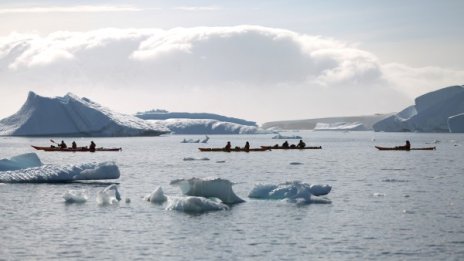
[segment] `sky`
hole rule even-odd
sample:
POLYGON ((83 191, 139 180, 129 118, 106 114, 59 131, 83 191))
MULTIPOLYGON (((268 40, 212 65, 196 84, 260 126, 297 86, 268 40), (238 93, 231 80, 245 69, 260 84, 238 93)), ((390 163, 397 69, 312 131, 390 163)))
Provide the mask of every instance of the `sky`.
POLYGON ((116 111, 129 114, 154 109, 165 109, 169 111, 208 112, 252 120, 262 123, 269 121, 396 112, 414 103, 414 97, 448 86, 464 84, 464 1, 399 0, 385 1, 206 1, 119 1, 40 1, 2 0, 0 6, 0 119, 13 114, 23 105, 29 91, 45 96, 63 96, 70 92, 90 99, 116 111))

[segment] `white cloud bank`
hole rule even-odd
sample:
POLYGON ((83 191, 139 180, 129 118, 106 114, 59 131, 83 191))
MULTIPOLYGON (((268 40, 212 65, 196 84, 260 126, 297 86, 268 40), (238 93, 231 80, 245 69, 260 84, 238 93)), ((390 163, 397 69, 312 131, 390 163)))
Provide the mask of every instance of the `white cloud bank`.
POLYGON ((11 108, 12 104, 0 105, 0 113, 13 113, 25 99, 27 90, 33 90, 45 95, 62 95, 70 90, 82 96, 87 96, 119 111, 128 112, 153 108, 165 108, 171 110, 216 112, 261 121, 277 119, 286 119, 396 111, 412 102, 411 98, 426 92, 453 84, 462 84, 464 80, 464 71, 433 67, 415 68, 400 64, 382 64, 374 54, 359 49, 347 43, 328 38, 307 35, 281 29, 243 25, 245 26, 178 28, 169 30, 153 29, 106 29, 84 32, 56 32, 45 36, 13 33, 0 39, 0 95, 17 100, 18 106, 11 108))

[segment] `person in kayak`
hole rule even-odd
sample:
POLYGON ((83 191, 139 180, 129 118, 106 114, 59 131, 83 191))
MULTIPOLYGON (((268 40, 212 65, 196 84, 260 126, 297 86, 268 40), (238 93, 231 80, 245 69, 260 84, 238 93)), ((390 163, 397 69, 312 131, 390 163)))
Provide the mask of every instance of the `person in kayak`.
POLYGON ((92 140, 89 147, 90 152, 95 152, 96 148, 96 145, 92 140))
POLYGON ((306 145, 301 139, 297 145, 298 148, 305 148, 306 146, 306 145))
POLYGON ((229 151, 231 150, 231 144, 229 140, 224 148, 224 150, 229 151))
POLYGON ((283 148, 289 148, 289 144, 288 141, 285 141, 282 145, 283 148))
POLYGON ((60 148, 62 149, 66 149, 67 147, 66 143, 62 140, 60 144, 59 145, 60 148))
POLYGON ((406 144, 401 146, 397 146, 395 147, 396 149, 405 150, 410 150, 411 146, 409 140, 406 140, 406 144))
POLYGON ((77 149, 77 145, 75 141, 73 141, 72 144, 72 149, 77 149))
POLYGON ((246 143, 244 147, 244 150, 248 151, 250 149, 250 145, 248 141, 246 141, 246 143))

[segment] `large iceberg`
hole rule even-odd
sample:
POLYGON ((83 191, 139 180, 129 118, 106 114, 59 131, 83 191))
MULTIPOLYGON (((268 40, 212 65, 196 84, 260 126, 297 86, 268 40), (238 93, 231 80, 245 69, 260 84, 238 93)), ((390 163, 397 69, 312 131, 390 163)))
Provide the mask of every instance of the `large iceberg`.
POLYGON ((152 110, 145 112, 140 112, 134 115, 137 117, 146 120, 156 120, 179 119, 206 119, 215 120, 219 122, 226 122, 235 123, 241 125, 252 126, 256 127, 257 126, 256 122, 237 118, 224 116, 216 114, 210 113, 199 113, 177 112, 170 112, 163 110, 152 110))
POLYGON ((375 123, 373 127, 375 131, 396 132, 464 132, 463 130, 458 127, 460 124, 460 118, 448 120, 452 117, 464 113, 464 86, 451 86, 432 92, 420 96, 415 99, 415 105, 410 106, 397 114, 375 123), (454 128, 449 126, 450 122, 454 128))
POLYGON ((232 189, 233 183, 229 180, 218 178, 192 178, 190 179, 179 179, 171 181, 171 185, 179 186, 181 190, 184 195, 193 196, 205 197, 207 198, 212 197, 220 199, 223 203, 230 204, 241 203, 245 201, 236 195, 232 189))
POLYGON ((25 153, 27 154, 22 154, 12 157, 9 159, 1 159, 0 162, 0 171, 7 171, 18 170, 27 168, 36 167, 42 166, 42 163, 36 153, 25 153))
POLYGON ((363 123, 359 122, 341 122, 329 123, 325 123, 319 122, 321 123, 317 123, 314 129, 314 130, 319 131, 364 131, 368 130, 364 125, 363 123))
POLYGON ((169 119, 165 120, 148 120, 146 121, 158 126, 163 126, 171 131, 176 134, 255 134, 260 133, 263 131, 255 126, 251 126, 228 122, 224 122, 216 120, 206 119, 169 119))
POLYGON ((86 98, 80 98, 73 94, 69 93, 63 97, 50 98, 40 96, 30 91, 28 97, 25 103, 17 113, 0 121, 0 135, 23 136, 96 136, 100 137, 111 136, 156 136, 170 131, 167 128, 147 122, 134 116, 117 113, 94 102, 86 98))
POLYGON ((100 163, 87 163, 75 165, 68 165, 60 166, 47 164, 42 166, 23 169, 10 171, 4 171, 0 172, 0 183, 41 183, 64 182, 83 180, 119 179, 120 173, 118 166, 113 162, 102 162, 100 163))

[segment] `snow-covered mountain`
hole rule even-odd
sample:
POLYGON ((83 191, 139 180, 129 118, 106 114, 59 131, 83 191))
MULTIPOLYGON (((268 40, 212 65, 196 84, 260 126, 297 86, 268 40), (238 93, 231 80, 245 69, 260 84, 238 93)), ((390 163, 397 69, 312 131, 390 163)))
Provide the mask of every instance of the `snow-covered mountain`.
POLYGON ((255 134, 260 133, 263 131, 255 126, 251 126, 243 125, 235 123, 220 121, 211 119, 169 119, 165 120, 146 120, 151 123, 159 126, 163 126, 171 130, 175 134, 255 134))
POLYGON ((432 92, 420 96, 415 99, 415 105, 410 106, 399 113, 391 116, 374 124, 374 131, 397 132, 464 132, 459 126, 464 126, 464 118, 457 115, 464 113, 464 86, 451 86, 432 92))
POLYGON ((210 113, 200 113, 178 112, 170 112, 163 110, 150 110, 152 111, 140 112, 134 115, 137 117, 146 120, 156 120, 179 119, 209 119, 224 122, 236 123, 237 124, 249 126, 257 126, 256 122, 237 118, 231 117, 210 113))
POLYGON ((30 91, 28 97, 25 103, 17 113, 0 121, 0 135, 23 136, 94 136, 99 137, 122 136, 156 136, 169 132, 169 130, 163 126, 150 123, 133 116, 114 112, 86 98, 80 98, 73 94, 69 93, 63 97, 56 97, 52 98, 40 96, 30 91))

